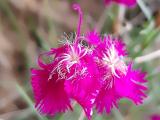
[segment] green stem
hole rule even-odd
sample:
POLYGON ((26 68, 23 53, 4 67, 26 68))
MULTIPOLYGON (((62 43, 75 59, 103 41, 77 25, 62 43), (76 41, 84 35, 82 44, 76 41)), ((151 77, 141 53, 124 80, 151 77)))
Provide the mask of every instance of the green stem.
POLYGON ((48 120, 48 118, 44 117, 43 117, 35 110, 34 105, 31 99, 30 98, 21 86, 17 83, 16 82, 16 87, 18 91, 27 103, 28 105, 31 109, 37 116, 40 120, 48 120))

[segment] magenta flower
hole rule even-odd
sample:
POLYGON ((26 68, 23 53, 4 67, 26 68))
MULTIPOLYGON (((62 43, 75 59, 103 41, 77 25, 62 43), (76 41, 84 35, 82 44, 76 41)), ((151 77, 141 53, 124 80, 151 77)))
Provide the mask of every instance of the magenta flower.
POLYGON ((111 4, 109 3, 114 2, 125 5, 126 6, 131 7, 136 5, 136 0, 104 0, 106 4, 111 4))
POLYGON ((97 64, 97 66, 102 77, 102 85, 103 83, 101 90, 100 90, 95 102, 98 112, 102 112, 104 108, 105 108, 107 112, 110 112, 111 108, 114 106, 118 107, 117 102, 122 98, 127 98, 133 101, 137 105, 142 103, 144 97, 146 97, 147 96, 143 93, 147 88, 141 84, 147 81, 143 78, 145 78, 145 73, 141 73, 141 71, 139 70, 132 70, 132 64, 127 65, 124 61, 124 56, 128 54, 126 54, 125 46, 120 40, 114 39, 113 39, 109 36, 105 36, 104 38, 95 49, 95 55, 96 55, 95 59, 97 64))
POLYGON ((151 120, 160 120, 160 115, 156 114, 155 114, 151 116, 150 119, 151 120))
POLYGON ((88 119, 90 119, 92 114, 92 108, 94 104, 95 99, 99 89, 100 89, 100 81, 98 81, 99 75, 99 73, 93 58, 93 55, 90 53, 88 48, 81 43, 80 29, 82 16, 82 13, 79 6, 78 5, 74 5, 75 10, 79 10, 78 11, 80 15, 80 19, 75 40, 71 41, 67 40, 64 42, 63 40, 63 45, 57 49, 53 48, 48 52, 43 55, 54 56, 54 60, 50 63, 46 64, 45 65, 39 57, 39 63, 38 65, 42 68, 40 69, 32 69, 31 74, 32 72, 32 85, 35 98, 36 102, 36 106, 39 111, 43 113, 53 115, 58 112, 65 112, 65 110, 69 109, 73 110, 70 104, 70 100, 73 99, 79 103, 81 105, 85 112, 88 119))
POLYGON ((45 114, 54 115, 60 112, 64 112, 67 110, 72 110, 71 100, 75 100, 83 109, 88 119, 91 120, 92 113, 92 109, 96 106, 97 111, 101 112, 105 109, 109 113, 113 106, 118 107, 118 103, 120 99, 125 98, 132 100, 136 105, 141 104, 146 96, 144 92, 147 88, 142 84, 146 82, 145 77, 145 73, 142 73, 141 70, 132 70, 132 64, 127 64, 124 59, 127 55, 125 44, 121 40, 115 39, 109 36, 100 37, 100 34, 95 31, 89 32, 83 35, 80 34, 80 30, 82 19, 82 12, 79 5, 75 4, 74 9, 78 11, 79 15, 79 23, 77 29, 76 36, 69 42, 69 38, 65 38, 65 41, 60 41, 63 43, 61 47, 53 48, 49 51, 41 55, 38 60, 39 69, 31 69, 31 81, 35 99, 36 107, 41 113, 45 114), (49 63, 44 63, 41 57, 43 56, 51 57, 54 59, 49 63))

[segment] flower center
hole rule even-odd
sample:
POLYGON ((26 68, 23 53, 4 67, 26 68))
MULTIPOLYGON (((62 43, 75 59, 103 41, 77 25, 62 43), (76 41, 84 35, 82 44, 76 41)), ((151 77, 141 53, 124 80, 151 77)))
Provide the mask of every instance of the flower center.
POLYGON ((117 72, 116 71, 117 69, 120 73, 125 74, 126 74, 126 68, 127 68, 124 62, 121 57, 122 56, 118 56, 118 54, 116 50, 112 44, 111 48, 106 52, 108 53, 104 53, 103 56, 102 61, 103 59, 103 64, 108 66, 110 69, 113 75, 114 75, 119 78, 119 76, 117 72))
POLYGON ((82 48, 80 45, 75 46, 71 45, 69 47, 69 51, 67 53, 63 53, 60 57, 61 60, 59 62, 57 68, 58 68, 57 70, 59 71, 57 71, 62 78, 66 78, 67 73, 72 73, 72 75, 68 78, 67 79, 73 78, 73 77, 77 75, 77 73, 80 74, 84 74, 86 72, 86 68, 85 68, 81 70, 80 70, 76 67, 71 70, 71 67, 76 64, 79 64, 80 63, 80 59, 87 54, 87 50, 82 48))
POLYGON ((79 62, 79 56, 76 52, 72 52, 69 54, 70 56, 69 60, 70 58, 70 62, 77 63, 79 62))

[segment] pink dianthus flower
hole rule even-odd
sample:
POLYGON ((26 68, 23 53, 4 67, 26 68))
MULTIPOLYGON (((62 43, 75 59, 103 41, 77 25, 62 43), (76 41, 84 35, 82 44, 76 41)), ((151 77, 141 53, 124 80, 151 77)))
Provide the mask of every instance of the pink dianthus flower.
POLYGON ((154 114, 150 116, 150 120, 160 120, 160 115, 156 114, 154 114))
POLYGON ((130 7, 135 6, 137 2, 135 1, 137 0, 104 0, 104 1, 106 4, 110 4, 112 2, 116 2, 116 3, 124 5, 130 7))
POLYGON ((143 85, 142 84, 146 82, 145 77, 146 73, 141 72, 141 70, 134 70, 132 69, 132 65, 131 63, 127 65, 125 62, 124 58, 127 54, 125 47, 125 44, 120 40, 111 38, 110 36, 104 36, 104 38, 99 42, 97 44, 94 49, 95 61, 99 70, 102 82, 102 87, 99 92, 99 93, 96 98, 95 105, 96 103, 96 107, 99 112, 102 112, 104 108, 105 108, 107 112, 111 112, 110 111, 113 106, 118 106, 117 103, 120 99, 125 98, 127 98, 131 100, 136 104, 141 104, 143 100, 146 96, 143 92, 148 88, 143 85))
POLYGON ((37 109, 41 112, 45 114, 48 114, 53 115, 58 112, 65 112, 65 110, 70 109, 72 110, 72 107, 70 103, 71 99, 73 99, 79 103, 82 107, 87 115, 88 119, 90 119, 92 114, 92 108, 97 94, 99 89, 100 89, 100 81, 98 81, 99 75, 98 76, 99 73, 95 63, 93 57, 92 53, 90 53, 88 48, 81 43, 81 39, 84 38, 80 36, 80 28, 81 24, 82 14, 81 10, 79 6, 75 4, 73 9, 78 10, 78 11, 80 15, 80 19, 78 27, 76 36, 73 41, 66 40, 61 47, 57 48, 53 48, 48 52, 42 55, 51 56, 55 59, 50 63, 46 63, 46 64, 42 62, 41 57, 39 57, 38 64, 40 67, 40 69, 32 69, 31 71, 32 85, 35 98, 36 106, 37 109))
POLYGON ((112 108, 114 106, 118 107, 118 103, 120 99, 125 98, 132 100, 136 105, 141 104, 146 96, 144 92, 147 88, 142 84, 146 82, 145 77, 145 73, 141 72, 141 70, 133 70, 132 63, 127 64, 124 59, 127 55, 125 45, 122 41, 118 39, 114 39, 110 36, 101 37, 100 34, 95 31, 89 32, 83 35, 80 35, 80 30, 82 19, 82 12, 79 6, 76 3, 73 8, 78 11, 80 17, 75 38, 70 41, 66 38, 61 47, 55 48, 51 48, 51 50, 41 55, 38 60, 39 69, 31 69, 31 81, 36 105, 36 107, 41 113, 45 114, 54 115, 59 112, 64 112, 67 110, 72 110, 71 100, 75 100, 83 109, 88 119, 90 120, 93 112, 91 111, 95 105, 98 112, 103 112, 104 108, 108 113, 112 108), (43 56, 48 56, 53 58, 50 63, 44 63, 42 59, 43 56))

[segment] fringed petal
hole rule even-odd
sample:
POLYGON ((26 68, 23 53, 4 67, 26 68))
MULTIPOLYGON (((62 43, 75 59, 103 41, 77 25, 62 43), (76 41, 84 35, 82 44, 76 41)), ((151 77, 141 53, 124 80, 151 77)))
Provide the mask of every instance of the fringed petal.
POLYGON ((50 73, 46 69, 40 70, 33 69, 31 70, 32 76, 31 75, 32 80, 32 82, 31 80, 33 90, 36 103, 36 107, 40 112, 44 114, 48 114, 53 115, 58 112, 65 112, 65 110, 70 109, 71 109, 70 100, 65 90, 64 89, 64 80, 61 80, 57 81, 57 74, 53 75, 53 79, 48 80, 50 73))
POLYGON ((91 45, 97 46, 98 44, 101 40, 100 35, 95 31, 91 31, 93 32, 88 32, 85 37, 87 42, 91 45))
POLYGON ((120 96, 115 92, 114 88, 106 89, 108 88, 103 87, 99 93, 96 99, 96 106, 97 110, 99 113, 103 113, 104 108, 105 109, 107 113, 111 113, 110 112, 113 107, 117 107, 118 109, 118 101, 120 98, 120 96))
POLYGON ((132 70, 132 66, 131 63, 128 67, 128 69, 126 75, 121 77, 121 78, 116 80, 115 86, 116 90, 120 96, 125 97, 131 100, 136 104, 139 105, 137 104, 142 104, 143 102, 143 100, 146 96, 144 92, 145 91, 147 90, 147 87, 142 83, 146 82, 145 77, 145 73, 140 72, 142 71, 136 70, 132 70))

